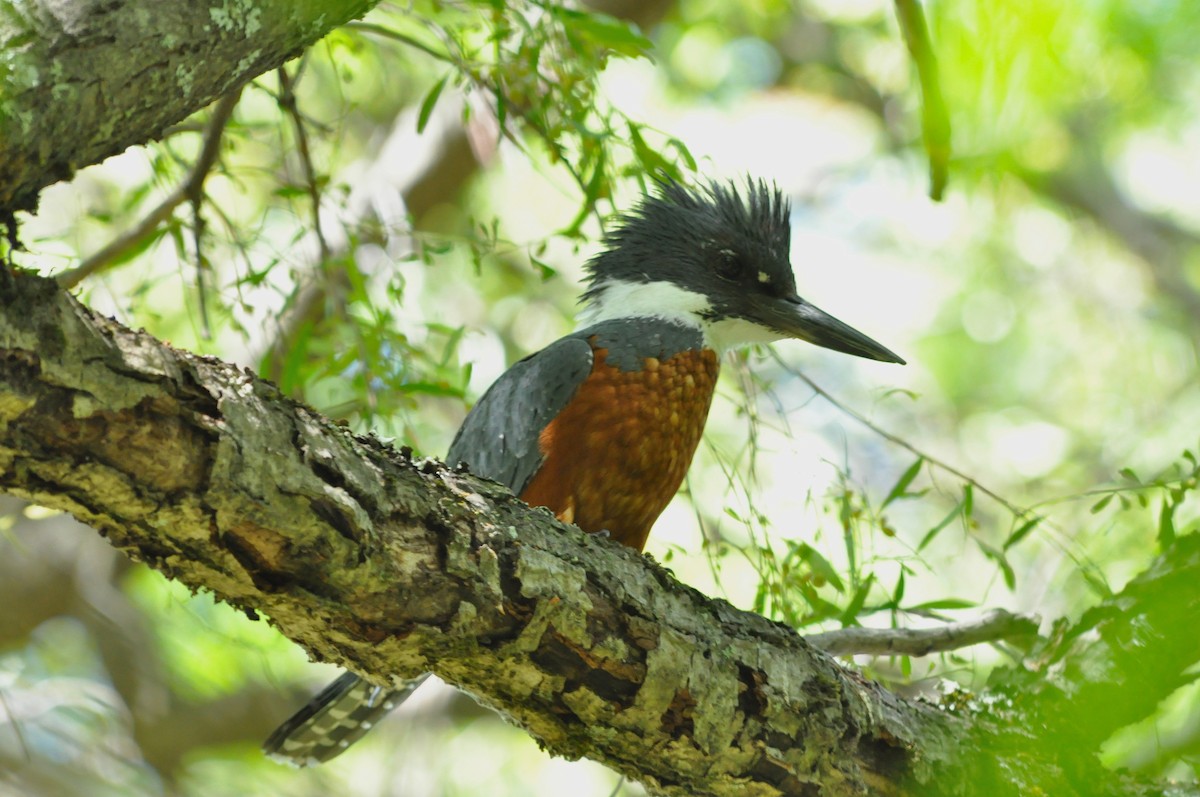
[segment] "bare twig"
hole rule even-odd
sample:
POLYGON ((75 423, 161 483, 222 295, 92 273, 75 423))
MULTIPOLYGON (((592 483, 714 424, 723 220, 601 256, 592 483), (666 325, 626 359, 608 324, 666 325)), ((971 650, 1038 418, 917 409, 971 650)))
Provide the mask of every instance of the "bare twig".
POLYGON ((319 246, 322 265, 326 264, 330 257, 331 252, 322 230, 320 209, 321 201, 320 190, 312 160, 304 120, 299 111, 294 91, 295 80, 288 72, 286 66, 282 66, 277 71, 281 91, 278 100, 280 106, 293 122, 296 138, 296 146, 304 176, 305 185, 311 205, 313 231, 319 246))
POLYGON ((457 66, 455 59, 447 52, 438 49, 394 28, 378 24, 359 21, 352 21, 343 27, 373 34, 399 42, 425 53, 437 60, 457 66))
POLYGON ((75 287, 86 278, 113 265, 121 256, 133 248, 163 222, 170 218, 176 207, 183 203, 201 195, 203 184, 219 155, 222 134, 240 98, 241 86, 220 97, 213 107, 213 111, 205 132, 202 150, 186 180, 178 186, 157 206, 132 228, 86 259, 77 267, 61 274, 56 278, 59 285, 66 289, 75 287))
POLYGON ((806 636, 808 642, 834 656, 859 654, 880 656, 891 655, 923 656, 932 653, 954 650, 980 643, 1036 635, 1039 622, 1037 617, 1030 615, 1016 615, 997 608, 978 618, 927 629, 882 629, 853 627, 806 636))
POLYGON ((920 0, 895 0, 897 17, 909 51, 915 63, 922 92, 922 132, 924 145, 930 162, 930 197, 939 202, 943 195, 948 176, 948 163, 951 152, 951 127, 944 99, 941 91, 936 58, 930 39, 920 0))
POLYGON ((771 357, 791 375, 803 381, 816 393, 841 412, 852 418, 883 438, 920 457, 932 465, 971 485, 974 489, 994 500, 1019 519, 1032 518, 1034 514, 1031 509, 1018 506, 1002 496, 986 487, 974 478, 943 461, 936 458, 921 450, 906 440, 884 429, 839 401, 802 372, 786 363, 773 350, 767 349, 771 357))
MULTIPOLYGON (((430 151, 430 162, 420 173, 396 188, 411 219, 419 219, 431 208, 452 198, 478 169, 478 162, 457 114, 446 114, 444 120, 436 115, 424 132, 430 151)), ((305 266, 278 320, 277 330, 269 347, 262 356, 263 373, 271 380, 282 383, 288 358, 300 334, 318 324, 334 310, 347 286, 345 269, 320 269, 307 254, 305 266)), ((344 223, 348 225, 362 225, 376 206, 372 201, 356 201, 353 196, 344 204, 348 209, 344 223)), ((411 125, 411 114, 396 118, 394 128, 411 125)), ((335 244, 327 258, 342 256, 344 244, 335 244)))
POLYGON ((205 230, 205 223, 202 211, 204 203, 203 179, 195 181, 189 181, 188 200, 192 215, 192 231, 195 262, 195 276, 201 337, 206 340, 211 339, 211 327, 209 320, 205 274, 206 261, 204 255, 203 243, 205 230))
MULTIPOLYGON (((926 463, 955 477, 975 490, 990 498, 1009 512, 1016 521, 1024 521, 1030 526, 1053 532, 1057 537, 1051 539, 1060 551, 1083 570, 1096 574, 1103 581, 1098 569, 1088 556, 1072 547, 1072 537, 1043 514, 1036 511, 1038 507, 1061 501, 1042 502, 1024 507, 1017 505, 982 484, 975 478, 918 448, 906 440, 884 429, 842 403, 814 382, 806 375, 787 363, 773 349, 767 348, 768 353, 783 370, 806 383, 815 392, 837 409, 883 438, 923 459, 926 463)), ((1011 544, 1012 538, 1005 545, 1011 544)))

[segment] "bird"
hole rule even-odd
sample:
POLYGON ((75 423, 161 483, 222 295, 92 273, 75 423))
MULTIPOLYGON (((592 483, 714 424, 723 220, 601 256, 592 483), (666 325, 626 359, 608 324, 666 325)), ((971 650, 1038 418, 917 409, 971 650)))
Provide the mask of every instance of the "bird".
MULTIPOLYGON (((609 229, 600 252, 588 261, 578 329, 509 367, 466 415, 445 460, 505 486, 529 505, 547 507, 561 520, 641 551, 653 524, 682 484, 702 433, 716 385, 722 354, 737 347, 794 337, 828 349, 878 361, 905 364, 897 354, 799 297, 790 260, 790 205, 777 186, 747 177, 744 181, 685 183, 664 177, 609 229)), ((323 762, 341 753, 415 690, 428 674, 384 688, 347 671, 274 732, 262 747, 271 757, 299 766, 323 762)))

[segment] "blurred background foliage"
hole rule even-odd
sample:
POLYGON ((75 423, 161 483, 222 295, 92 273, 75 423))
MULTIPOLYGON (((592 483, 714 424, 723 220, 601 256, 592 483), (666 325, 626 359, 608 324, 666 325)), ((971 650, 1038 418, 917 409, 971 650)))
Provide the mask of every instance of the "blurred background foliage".
MULTIPOLYGON (((581 269, 613 212, 631 205, 655 171, 690 179, 754 175, 776 180, 793 202, 793 260, 802 294, 909 358, 903 369, 787 343, 729 357, 704 443, 683 492, 661 518, 647 550, 699 589, 804 629, 929 624, 995 607, 1073 618, 1136 574, 1172 536, 1195 530, 1200 383, 1196 378, 1200 288, 1200 6, 1179 2, 937 0, 925 8, 954 139, 944 202, 928 199, 930 162, 922 145, 922 93, 893 6, 883 0, 595 1, 582 6, 481 2, 386 4, 143 149, 131 150, 44 192, 38 216, 24 219, 17 263, 60 278, 91 306, 181 346, 247 365, 322 411, 432 457, 443 453, 467 407, 508 364, 571 329, 581 269), (200 164, 206 177, 199 202, 169 198, 200 164)), ((528 739, 450 689, 427 688, 353 751, 327 767, 297 773, 261 759, 257 743, 334 670, 313 664, 273 630, 126 562, 68 518, 8 500, 0 527, 0 794, 612 794, 618 779, 600 766, 549 759, 528 739)), ((1191 779, 1200 753, 1200 692, 1188 686, 1106 745, 1109 764, 1191 779)), ((859 659, 864 671, 910 693, 935 693, 944 677, 976 689, 1015 652, 1000 645, 922 659, 859 659)))

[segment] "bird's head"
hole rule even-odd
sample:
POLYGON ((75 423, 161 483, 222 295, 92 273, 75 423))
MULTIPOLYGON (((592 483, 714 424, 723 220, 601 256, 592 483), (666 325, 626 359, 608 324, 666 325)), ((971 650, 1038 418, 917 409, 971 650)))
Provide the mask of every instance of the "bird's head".
POLYGON ((656 193, 648 195, 605 236, 605 249, 588 263, 588 287, 582 298, 588 305, 580 316, 590 323, 617 318, 659 317, 699 328, 713 347, 723 351, 743 344, 797 338, 831 349, 879 361, 903 363, 901 357, 799 297, 790 261, 790 208, 780 191, 763 182, 747 181, 743 192, 737 184, 712 183, 700 188, 689 188, 673 181, 661 182, 656 193))

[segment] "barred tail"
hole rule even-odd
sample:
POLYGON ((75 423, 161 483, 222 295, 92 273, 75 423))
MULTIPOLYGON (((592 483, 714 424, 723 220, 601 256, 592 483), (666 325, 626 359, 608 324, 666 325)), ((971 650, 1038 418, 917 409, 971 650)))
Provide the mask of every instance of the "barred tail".
POLYGON ((334 758, 359 739, 387 713, 404 701, 428 677, 428 673, 410 680, 399 688, 389 689, 368 683, 353 673, 347 671, 324 689, 306 705, 274 731, 263 745, 264 752, 274 760, 301 767, 324 762, 334 758))

